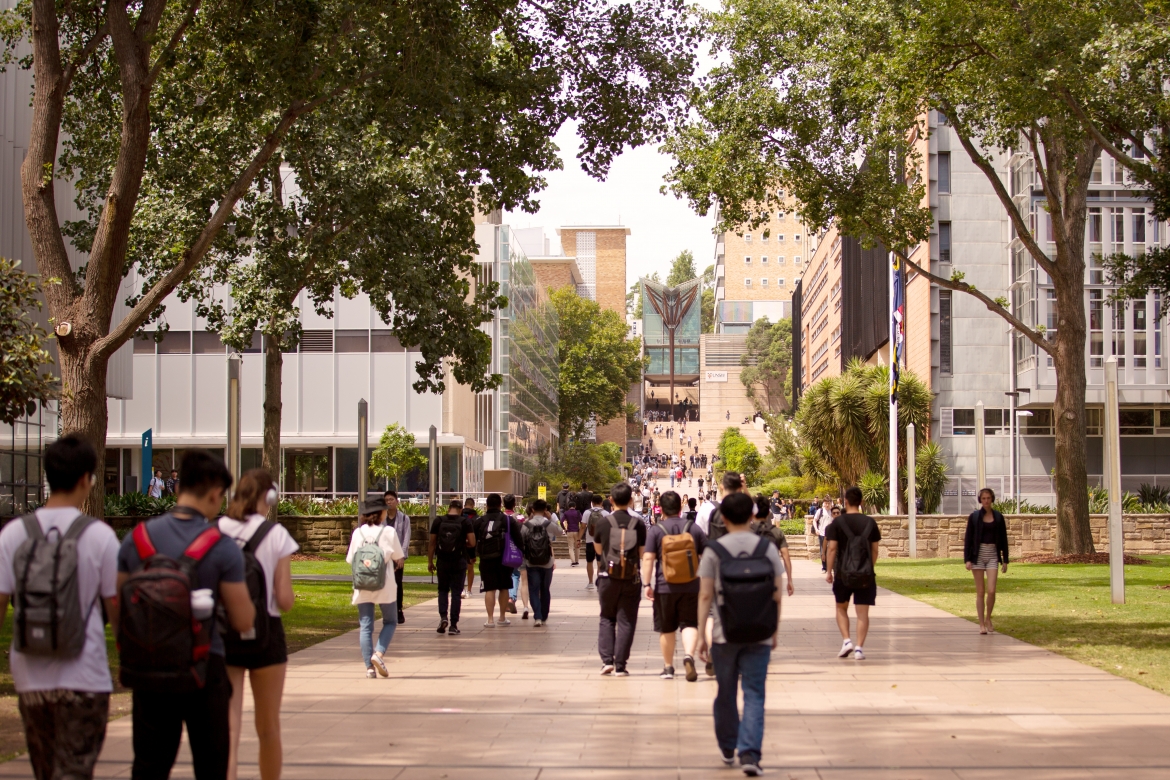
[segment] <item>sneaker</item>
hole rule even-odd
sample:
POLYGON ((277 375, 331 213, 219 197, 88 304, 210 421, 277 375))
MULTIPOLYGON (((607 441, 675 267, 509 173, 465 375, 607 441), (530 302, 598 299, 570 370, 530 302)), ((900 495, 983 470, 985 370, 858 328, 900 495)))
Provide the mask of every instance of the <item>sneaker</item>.
POLYGON ((406 623, 405 619, 404 612, 400 611, 398 612, 397 621, 399 625, 406 623))
POLYGON ((612 664, 604 664, 601 669, 600 674, 603 675, 612 675, 615 671, 615 666, 612 664))
POLYGON ((512 614, 516 614, 517 612, 516 602, 513 598, 509 602, 507 611, 512 614))
POLYGON ((579 564, 580 563, 575 561, 570 564, 572 568, 573 567, 577 567, 579 564))
POLYGON ((537 619, 533 621, 533 627, 542 627, 542 621, 538 619, 537 619))
POLYGON ((587 590, 591 591, 596 589, 596 586, 591 582, 587 584, 586 589, 587 590))
POLYGON ((490 619, 488 619, 490 620, 484 623, 484 627, 494 627, 496 624, 496 622, 490 619))
POLYGON ((497 626, 506 626, 511 625, 511 621, 505 618, 504 619, 495 621, 497 626))
POLYGON ((388 670, 385 664, 383 656, 376 653, 372 656, 371 661, 378 673, 379 674, 384 677, 388 677, 388 670))
POLYGON ((735 761, 735 749, 728 749, 720 748, 720 756, 723 763, 727 766, 732 766, 735 761))
POLYGON ((615 676, 624 677, 629 676, 629 672, 624 668, 619 668, 614 672, 615 676))
POLYGON ((854 649, 853 654, 854 660, 865 660, 865 655, 862 647, 859 646, 854 649))
POLYGON ((752 777, 756 777, 761 776, 764 772, 763 768, 759 765, 758 761, 750 761, 744 764, 741 759, 741 768, 745 776, 752 777))
POLYGON ((377 674, 373 668, 366 669, 366 675, 365 675, 367 679, 376 679, 377 674))
POLYGON ((458 635, 462 633, 456 624, 451 624, 449 630, 447 631, 448 635, 458 635))
POLYGON ((464 589, 461 594, 461 598, 466 599, 470 598, 471 594, 469 590, 468 589, 464 589))
POLYGON ((449 624, 447 618, 442 618, 439 625, 437 629, 437 633, 441 634, 446 633, 449 624))
POLYGON ((705 666, 705 672, 708 677, 715 677, 715 670, 713 662, 708 661, 705 666))
POLYGON ((529 618, 529 610, 525 609, 524 611, 521 619, 526 620, 529 618))
POLYGON ((675 671, 673 666, 666 666, 660 674, 659 677, 665 680, 672 680, 675 675, 675 671))
POLYGON ((698 678, 696 667, 693 657, 689 656, 684 656, 684 661, 685 677, 688 682, 695 682, 698 678))
POLYGON ((838 654, 837 658, 847 658, 852 653, 854 648, 851 640, 847 639, 843 641, 841 649, 838 654))

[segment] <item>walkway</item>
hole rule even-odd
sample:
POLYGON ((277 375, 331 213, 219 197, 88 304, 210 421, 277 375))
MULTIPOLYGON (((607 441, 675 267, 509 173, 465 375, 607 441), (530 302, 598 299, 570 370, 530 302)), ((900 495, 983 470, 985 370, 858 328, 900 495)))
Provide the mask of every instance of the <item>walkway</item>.
MULTIPOLYGON (((556 573, 551 626, 541 631, 515 616, 511 627, 484 629, 482 600, 472 601, 460 637, 437 636, 433 601, 410 609, 393 645, 392 680, 365 681, 354 633, 297 653, 291 661, 284 722, 287 778, 408 780, 415 778, 542 780, 740 777, 719 765, 710 716, 714 681, 659 680, 661 664, 647 602, 643 603, 629 678, 600 678, 597 673, 595 600, 584 588, 584 570, 561 564, 556 573)), ((937 778, 1166 778, 1170 772, 1170 697, 1000 635, 983 637, 968 623, 912 600, 881 592, 865 663, 833 658, 839 643, 826 586, 815 563, 799 561, 796 597, 787 602, 779 647, 770 670, 764 762, 772 778, 930 780, 937 778)), ((99 777, 129 777, 130 721, 126 718, 111 723, 99 777)), ((242 778, 256 776, 254 737, 244 736, 242 778)), ((0 777, 31 777, 24 758, 0 766, 0 777)), ((190 763, 182 763, 173 776, 190 777, 190 763)))

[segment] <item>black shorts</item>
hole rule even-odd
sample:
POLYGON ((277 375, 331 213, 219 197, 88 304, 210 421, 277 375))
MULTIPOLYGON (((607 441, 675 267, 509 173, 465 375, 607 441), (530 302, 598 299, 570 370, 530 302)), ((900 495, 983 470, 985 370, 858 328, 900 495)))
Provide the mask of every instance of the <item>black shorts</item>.
POLYGON ((855 605, 866 605, 871 606, 875 605, 876 601, 877 588, 876 583, 866 588, 854 589, 848 588, 838 581, 835 580, 832 585, 832 589, 837 604, 848 604, 851 596, 855 605))
POLYGON ((698 628, 698 593, 686 593, 656 592, 653 603, 653 628, 656 633, 673 633, 681 628, 698 628))
POLYGON ((288 659, 286 636, 281 618, 268 615, 269 625, 269 636, 267 645, 263 650, 253 653, 234 655, 230 654, 226 656, 225 661, 228 666, 241 667, 247 669, 257 669, 269 666, 286 663, 288 659))
POLYGON ((492 558, 481 558, 479 562, 480 574, 483 590, 490 591, 511 590, 513 569, 503 565, 501 556, 492 558))
POLYGON ((592 563, 597 559, 597 555, 595 547, 592 541, 585 542, 585 559, 587 563, 592 563))

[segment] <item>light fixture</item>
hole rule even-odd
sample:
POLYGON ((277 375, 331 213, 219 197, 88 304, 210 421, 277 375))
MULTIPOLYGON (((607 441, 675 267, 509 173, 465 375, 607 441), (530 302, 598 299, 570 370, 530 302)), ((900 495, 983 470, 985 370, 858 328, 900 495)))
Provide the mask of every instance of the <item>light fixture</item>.
POLYGON ((1025 418, 1034 416, 1032 411, 1028 410, 1020 410, 1016 413, 1018 417, 1025 418))

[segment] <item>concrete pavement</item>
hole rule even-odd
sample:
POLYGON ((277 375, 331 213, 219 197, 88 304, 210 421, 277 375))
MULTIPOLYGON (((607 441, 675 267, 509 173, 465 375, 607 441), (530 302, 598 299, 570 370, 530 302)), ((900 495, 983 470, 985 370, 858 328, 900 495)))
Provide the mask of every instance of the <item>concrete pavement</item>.
MULTIPOLYGON (((596 648, 597 612, 594 592, 584 591, 585 569, 560 563, 554 577, 551 625, 541 630, 513 615, 511 627, 485 629, 482 597, 467 602, 459 638, 437 635, 434 601, 411 608, 391 647, 391 679, 365 680, 355 631, 293 655, 284 702, 285 778, 385 779, 506 777, 510 780, 604 780, 634 777, 696 779, 741 776, 719 764, 711 720, 714 681, 658 680, 662 664, 647 602, 643 600, 629 678, 600 677, 596 648)), ((771 777, 808 779, 1163 778, 1170 776, 1170 697, 1001 635, 980 636, 973 624, 887 591, 880 592, 864 662, 834 658, 840 642, 832 617, 832 598, 815 562, 797 561, 797 596, 786 601, 780 642, 770 667, 763 763, 771 777)), ((129 777, 130 719, 111 722, 98 776, 129 777)), ((240 778, 257 776, 255 737, 246 711, 240 778)), ((26 758, 0 765, 0 777, 31 777, 26 758)), ((185 745, 173 777, 192 776, 185 745)))

